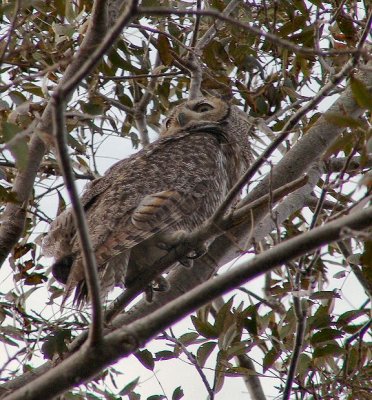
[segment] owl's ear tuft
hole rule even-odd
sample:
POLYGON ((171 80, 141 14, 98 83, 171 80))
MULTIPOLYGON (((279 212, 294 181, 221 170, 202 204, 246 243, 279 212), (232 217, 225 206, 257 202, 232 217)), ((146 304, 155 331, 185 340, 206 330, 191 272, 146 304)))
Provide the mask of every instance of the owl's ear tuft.
POLYGON ((57 281, 65 285, 68 279, 73 262, 75 257, 71 254, 60 259, 55 262, 52 267, 52 274, 57 281))

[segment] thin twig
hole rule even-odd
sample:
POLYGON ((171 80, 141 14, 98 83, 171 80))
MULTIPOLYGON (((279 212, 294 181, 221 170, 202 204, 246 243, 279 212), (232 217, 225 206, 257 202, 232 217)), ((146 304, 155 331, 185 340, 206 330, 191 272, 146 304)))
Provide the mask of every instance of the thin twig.
POLYGON ((5 36, 6 37, 1 38, 1 43, 5 41, 5 45, 3 46, 2 51, 0 55, 0 66, 2 65, 5 54, 9 46, 10 41, 16 24, 17 14, 20 8, 20 0, 16 0, 14 3, 13 16, 9 26, 9 28, 5 36))
POLYGON ((89 57, 75 74, 74 76, 64 83, 64 93, 68 96, 72 90, 76 87, 77 83, 86 77, 92 70, 106 52, 110 49, 113 44, 117 39, 124 28, 136 13, 138 1, 132 0, 127 3, 125 8, 122 11, 120 18, 116 22, 114 26, 110 29, 100 43, 89 57))
MULTIPOLYGON (((230 191, 223 202, 215 212, 212 219, 216 225, 219 221, 227 211, 234 199, 242 190, 247 183, 252 179, 254 175, 259 169, 268 159, 279 145, 286 139, 292 130, 306 113, 320 103, 329 92, 347 76, 357 63, 360 56, 360 52, 355 54, 338 73, 334 75, 333 79, 323 86, 315 96, 290 117, 284 126, 282 131, 277 137, 254 162, 251 166, 230 191)), ((367 22, 365 31, 362 36, 357 47, 359 49, 363 45, 368 33, 368 27, 370 27, 372 18, 372 11, 367 22)))
POLYGON ((111 81, 116 81, 133 80, 147 78, 155 78, 168 77, 172 77, 183 74, 185 72, 180 71, 176 71, 174 72, 154 73, 145 74, 141 74, 118 76, 107 76, 105 75, 100 77, 100 79, 111 81))
MULTIPOLYGON (((293 350, 287 377, 282 399, 285 400, 289 400, 295 376, 300 355, 301 354, 304 341, 304 337, 306 328, 306 320, 307 310, 305 302, 300 299, 296 294, 293 297, 294 312, 297 320, 297 324, 294 347, 293 350)), ((300 289, 301 275, 301 271, 297 269, 293 291, 299 293, 300 289)))
MULTIPOLYGON (((134 113, 133 113, 139 135, 140 135, 141 143, 143 147, 147 146, 150 142, 148 134, 146 119, 146 115, 147 107, 154 95, 158 81, 158 77, 154 74, 147 86, 144 92, 138 101, 134 103, 134 113)), ((160 56, 158 52, 154 64, 153 71, 154 73, 161 64, 160 56)))
POLYGON ((149 15, 153 16, 170 15, 184 16, 189 15, 198 15, 210 17, 214 17, 215 18, 246 30, 256 35, 261 36, 273 43, 279 46, 292 51, 296 54, 309 55, 313 56, 318 55, 328 56, 343 54, 350 54, 360 56, 361 48, 340 50, 332 50, 326 49, 318 51, 308 47, 300 46, 269 32, 266 32, 252 25, 247 24, 236 19, 223 15, 223 13, 213 10, 180 10, 168 8, 154 7, 138 7, 138 15, 149 15))
POLYGON ((53 131, 60 164, 66 187, 70 196, 75 222, 83 256, 85 277, 92 306, 92 318, 91 327, 89 331, 89 343, 93 346, 101 342, 103 335, 103 324, 102 309, 96 261, 94 253, 89 236, 87 223, 74 180, 73 172, 68 153, 66 139, 67 134, 65 128, 65 110, 64 93, 62 89, 54 91, 52 99, 53 131))
POLYGON ((174 334, 171 329, 171 332, 172 336, 167 334, 164 330, 163 334, 164 338, 170 341, 180 347, 192 365, 194 365, 197 372, 201 378, 204 385, 209 395, 209 396, 208 400, 213 400, 214 398, 214 392, 212 388, 210 386, 207 378, 198 362, 198 361, 195 356, 191 353, 183 343, 176 338, 174 334))

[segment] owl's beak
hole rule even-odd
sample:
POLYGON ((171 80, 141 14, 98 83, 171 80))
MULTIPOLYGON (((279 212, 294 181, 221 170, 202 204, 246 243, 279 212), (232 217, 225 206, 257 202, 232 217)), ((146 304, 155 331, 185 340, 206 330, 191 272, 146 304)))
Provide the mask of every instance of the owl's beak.
POLYGON ((188 121, 187 122, 187 118, 186 114, 181 112, 181 113, 178 114, 177 119, 180 126, 183 127, 188 121))

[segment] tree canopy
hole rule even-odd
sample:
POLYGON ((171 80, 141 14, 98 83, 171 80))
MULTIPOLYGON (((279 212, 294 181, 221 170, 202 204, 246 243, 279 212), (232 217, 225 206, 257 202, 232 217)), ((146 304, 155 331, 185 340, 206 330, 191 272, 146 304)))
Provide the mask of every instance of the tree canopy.
MULTIPOLYGON (((56 1, 14 0, 0 3, 0 191, 1 223, 0 227, 1 297, 0 307, 1 373, 0 397, 5 399, 92 398, 167 399, 195 398, 182 372, 184 362, 190 364, 199 381, 198 398, 230 398, 224 390, 233 378, 240 378, 235 398, 248 391, 251 399, 281 398, 312 399, 368 399, 372 390, 371 347, 372 243, 371 171, 372 161, 371 118, 372 102, 371 7, 367 0, 204 1, 102 0, 56 1), (50 275, 51 260, 43 257, 39 243, 55 216, 72 204, 76 217, 85 222, 78 195, 84 185, 102 175, 111 164, 155 140, 166 114, 177 103, 203 94, 221 97, 244 110, 252 124, 252 145, 256 159, 239 184, 244 189, 241 201, 231 210, 231 197, 203 228, 189 234, 190 243, 199 244, 214 238, 206 254, 195 260, 192 268, 173 269, 167 274, 170 290, 156 293, 150 303, 141 297, 145 287, 188 249, 182 243, 129 290, 116 292, 101 306, 99 296, 93 296, 92 306, 79 310, 72 303, 60 308, 63 289, 50 275), (147 387, 144 383, 145 372, 165 369, 171 359, 170 381, 147 387), (129 356, 141 362, 142 372, 133 380, 121 375, 130 364, 115 363, 129 356)), ((93 294, 98 285, 84 222, 78 228, 85 256, 87 282, 93 294)))

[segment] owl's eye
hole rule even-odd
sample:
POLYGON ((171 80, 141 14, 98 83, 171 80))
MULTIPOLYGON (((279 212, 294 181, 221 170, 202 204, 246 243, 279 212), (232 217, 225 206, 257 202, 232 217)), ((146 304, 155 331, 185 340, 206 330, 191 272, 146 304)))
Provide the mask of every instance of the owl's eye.
POLYGON ((195 111, 199 113, 203 113, 212 110, 214 108, 211 104, 207 103, 200 103, 194 108, 194 112, 195 111))

